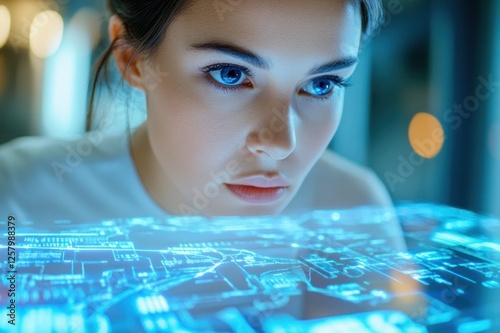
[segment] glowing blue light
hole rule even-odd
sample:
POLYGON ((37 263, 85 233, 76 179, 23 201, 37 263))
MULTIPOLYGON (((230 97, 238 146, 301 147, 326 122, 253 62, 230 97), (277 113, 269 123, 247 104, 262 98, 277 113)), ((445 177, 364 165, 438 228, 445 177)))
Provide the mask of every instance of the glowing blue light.
POLYGON ((340 218, 340 214, 338 212, 334 212, 331 217, 333 221, 338 221, 340 218))
POLYGON ((146 301, 147 308, 150 314, 151 313, 155 313, 157 312, 155 306, 154 302, 151 297, 146 297, 145 301, 146 301))
POLYGON ((490 281, 486 281, 482 282, 482 285, 488 288, 492 288, 492 289, 496 288, 500 288, 500 283, 498 281, 492 280, 488 280, 490 281))
POLYGON ((66 330, 66 316, 62 313, 57 313, 53 316, 54 330, 56 332, 62 332, 66 330))
POLYGON ((80 314, 74 314, 70 316, 69 321, 69 327, 76 332, 85 331, 84 320, 83 316, 80 314))
POLYGON ((154 296, 150 298, 152 299, 152 301, 154 304, 155 311, 156 313, 160 313, 163 312, 163 307, 160 301, 158 296, 154 296))
POLYGON ((143 327, 144 327, 146 331, 153 331, 155 327, 155 326, 152 320, 148 318, 143 321, 143 327))
POLYGON ((145 301, 143 297, 138 297, 136 301, 136 304, 137 308, 141 314, 148 314, 148 309, 145 301))
POLYGON ((383 332, 386 327, 386 324, 383 317, 381 315, 375 314, 371 314, 367 319, 367 321, 371 327, 372 328, 376 331, 378 331, 383 332))
POLYGON ((487 330, 491 329, 491 320, 480 320, 478 321, 470 322, 462 324, 458 327, 458 332, 461 333, 471 333, 487 331, 487 330))
POLYGON ((91 66, 91 55, 92 47, 88 27, 71 24, 64 36, 59 49, 53 56, 47 59, 44 68, 41 108, 42 134, 51 136, 64 137, 73 137, 84 132, 85 104, 87 98, 88 76, 91 66))
POLYGON ((158 299, 161 305, 161 309, 165 312, 169 311, 169 306, 165 298, 161 295, 157 297, 159 298, 158 299))
POLYGON ((43 293, 43 297, 45 301, 46 301, 50 300, 51 296, 51 294, 50 290, 46 289, 48 290, 44 290, 43 293))
POLYGON ((159 318, 157 321, 157 326, 161 329, 163 330, 167 328, 168 327, 167 322, 164 318, 159 318))
POLYGON ((483 245, 483 246, 491 249, 495 251, 499 251, 500 253, 500 245, 492 242, 485 242, 481 244, 483 245))

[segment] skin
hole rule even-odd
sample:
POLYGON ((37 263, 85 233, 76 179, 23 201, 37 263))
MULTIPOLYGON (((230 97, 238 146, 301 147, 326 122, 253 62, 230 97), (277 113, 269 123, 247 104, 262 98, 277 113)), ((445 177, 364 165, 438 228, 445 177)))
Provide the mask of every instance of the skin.
MULTIPOLYGON (((282 213, 293 199, 296 207, 303 203, 315 208, 314 189, 329 185, 351 187, 356 192, 356 180, 359 180, 359 197, 371 197, 359 203, 372 203, 370 198, 382 194, 387 202, 387 195, 373 188, 381 185, 369 179, 366 184, 361 181, 364 171, 360 169, 356 175, 349 171, 350 164, 334 156, 324 159, 324 151, 338 128, 342 113, 344 88, 335 86, 329 99, 325 101, 315 100, 311 84, 314 79, 332 75, 345 79, 349 78, 355 69, 355 64, 325 73, 308 75, 309 70, 330 61, 357 57, 360 45, 361 21, 359 9, 353 2, 313 0, 305 2, 301 0, 274 1, 262 0, 244 1, 234 7, 232 11, 218 12, 211 1, 200 0, 173 21, 157 51, 150 57, 137 57, 125 68, 134 48, 126 45, 113 51, 116 62, 125 79, 133 86, 144 91, 147 99, 148 119, 132 136, 132 151, 133 159, 144 186, 153 199, 169 213, 178 215, 199 214, 211 216, 232 215, 269 215, 282 213), (249 204, 236 197, 224 186, 223 182, 258 173, 272 176, 278 174, 286 178, 291 184, 282 198, 273 204, 249 204), (240 90, 221 92, 208 83, 207 78, 217 83, 214 77, 199 70, 204 67, 218 63, 227 63, 250 68, 255 74, 253 78, 246 78, 240 90), (239 58, 214 51, 190 50, 189 45, 214 41, 245 48, 267 60, 270 65, 270 69, 261 69, 239 58)), ((110 20, 110 34, 111 40, 124 33, 122 23, 116 16, 110 20)), ((322 198, 322 203, 327 205, 343 197, 338 194, 322 198)))

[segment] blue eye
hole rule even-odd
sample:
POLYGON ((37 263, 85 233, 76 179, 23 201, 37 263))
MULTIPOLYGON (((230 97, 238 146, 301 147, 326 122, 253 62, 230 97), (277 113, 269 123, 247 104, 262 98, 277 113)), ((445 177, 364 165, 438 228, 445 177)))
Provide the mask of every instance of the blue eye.
POLYGON ((211 76, 217 81, 222 84, 231 85, 238 85, 242 82, 238 82, 243 78, 244 79, 245 78, 245 74, 243 73, 241 69, 235 68, 227 67, 220 70, 218 70, 210 72, 211 76))
POLYGON ((334 85, 331 81, 324 78, 319 78, 321 79, 317 79, 313 80, 306 85, 306 87, 311 87, 313 91, 307 91, 307 88, 306 90, 307 92, 313 94, 311 95, 324 96, 328 94, 329 94, 332 89, 334 85))
POLYGON ((237 89, 242 87, 240 87, 247 77, 253 77, 253 72, 247 68, 236 65, 228 64, 216 64, 200 70, 207 74, 210 78, 207 77, 208 81, 217 88, 224 90, 224 91, 237 89))
POLYGON ((335 87, 347 87, 351 84, 346 83, 343 79, 337 76, 326 76, 311 80, 305 85, 303 89, 305 92, 313 96, 312 98, 320 99, 323 100, 328 99, 331 95, 331 93, 335 87))
POLYGON ((327 95, 332 91, 334 85, 332 81, 324 78, 320 78, 311 81, 306 84, 303 89, 309 94, 320 97, 327 95))

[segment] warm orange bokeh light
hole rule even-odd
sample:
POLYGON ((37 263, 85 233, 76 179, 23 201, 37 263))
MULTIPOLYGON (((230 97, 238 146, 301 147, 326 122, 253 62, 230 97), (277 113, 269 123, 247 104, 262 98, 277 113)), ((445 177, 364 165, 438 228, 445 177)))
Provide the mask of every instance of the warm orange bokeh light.
POLYGON ((9 35, 11 27, 11 16, 9 11, 7 7, 3 5, 0 5, 0 48, 2 48, 7 42, 9 35))
POLYGON ((39 58, 46 58, 52 56, 58 49, 61 43, 63 34, 64 24, 63 20, 60 14, 54 11, 43 11, 35 16, 32 22, 30 32, 30 48, 33 54, 39 58))
POLYGON ((438 119, 431 114, 422 112, 423 113, 417 113, 413 118, 410 123, 408 132, 410 144, 416 153, 423 157, 430 159, 436 156, 441 151, 444 141, 444 131, 442 126, 438 119))

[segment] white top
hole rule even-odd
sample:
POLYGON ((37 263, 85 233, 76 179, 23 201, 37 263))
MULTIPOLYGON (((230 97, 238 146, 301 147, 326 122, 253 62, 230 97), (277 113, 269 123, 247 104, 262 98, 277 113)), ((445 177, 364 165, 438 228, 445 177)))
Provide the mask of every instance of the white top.
POLYGON ((70 220, 74 222, 96 222, 107 218, 154 217, 164 217, 168 214, 149 196, 141 182, 130 154, 130 137, 126 134, 104 136, 96 131, 79 139, 69 140, 41 137, 26 137, 15 139, 0 146, 0 215, 0 220, 6 220, 9 215, 15 216, 16 221, 31 221, 38 224, 59 220, 70 220))

